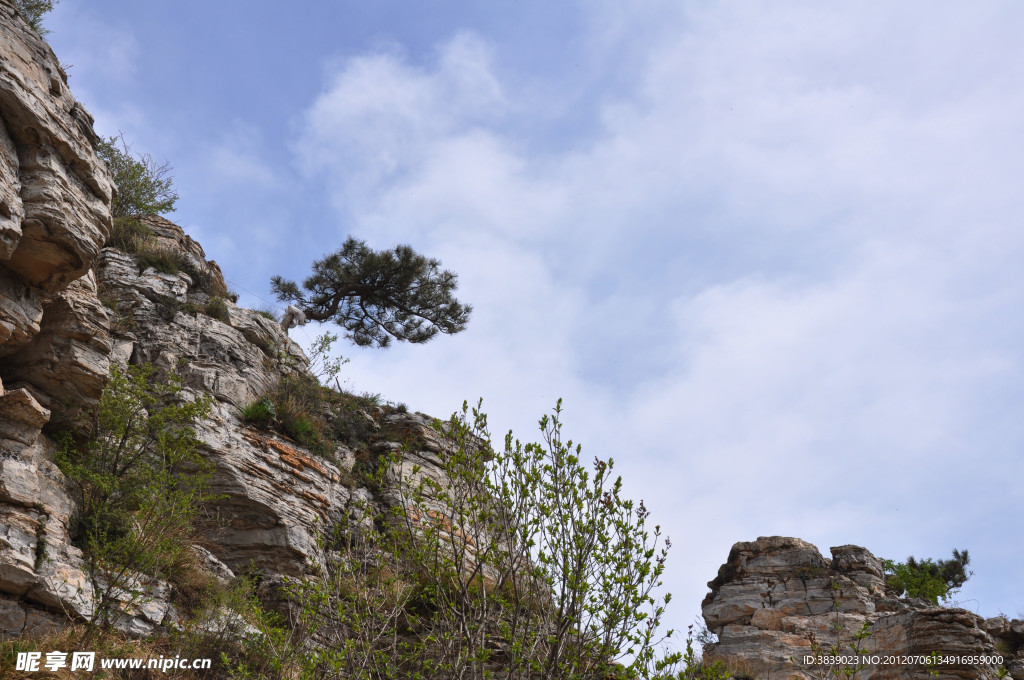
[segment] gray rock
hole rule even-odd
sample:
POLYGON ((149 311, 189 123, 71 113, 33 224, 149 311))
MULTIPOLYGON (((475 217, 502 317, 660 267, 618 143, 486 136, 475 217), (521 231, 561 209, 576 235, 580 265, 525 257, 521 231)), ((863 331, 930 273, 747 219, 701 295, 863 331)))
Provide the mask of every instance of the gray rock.
MULTIPOLYGON (((929 656, 934 650, 948 656, 1003 655, 1007 660, 1022 649, 1023 639, 1013 638, 1013 623, 1003 618, 985 620, 966 610, 931 606, 924 603, 886 597, 882 564, 867 549, 849 545, 831 548, 832 560, 825 560, 813 545, 795 538, 763 537, 755 541, 735 544, 703 603, 703 615, 708 628, 719 636, 718 642, 705 647, 705 658, 747 668, 756 677, 806 678, 821 677, 828 669, 804 665, 801 660, 810 653, 828 653, 833 646, 848 652, 856 634, 866 622, 871 634, 860 643, 868 654, 929 656)), ((932 677, 924 667, 877 664, 859 670, 857 677, 873 680, 932 677)), ((942 667, 942 677, 973 678, 996 678, 998 667, 963 664, 942 667)))

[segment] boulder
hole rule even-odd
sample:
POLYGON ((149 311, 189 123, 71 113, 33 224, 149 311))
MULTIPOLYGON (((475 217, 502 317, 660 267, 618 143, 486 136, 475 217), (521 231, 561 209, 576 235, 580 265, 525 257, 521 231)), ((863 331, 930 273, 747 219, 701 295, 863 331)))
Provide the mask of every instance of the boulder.
POLYGON ((807 656, 831 653, 834 648, 849 654, 854 643, 879 659, 859 669, 849 665, 861 679, 933 678, 926 665, 885 662, 885 657, 927 657, 935 651, 948 658, 1003 657, 1002 664, 946 663, 939 670, 942 678, 995 678, 1008 671, 1013 678, 1018 658, 1024 660, 1024 638, 1016 637, 1012 626, 1022 623, 1001 619, 985 620, 966 610, 931 606, 920 600, 903 600, 886 595, 882 562, 863 547, 848 545, 831 548, 831 559, 824 558, 814 546, 800 539, 784 537, 760 537, 756 541, 736 543, 715 579, 708 584, 711 591, 703 601, 703 616, 709 630, 718 636, 718 641, 704 648, 706 659, 744 668, 755 678, 781 677, 794 679, 824 677, 833 671, 842 675, 848 663, 830 667, 805 663, 807 656))

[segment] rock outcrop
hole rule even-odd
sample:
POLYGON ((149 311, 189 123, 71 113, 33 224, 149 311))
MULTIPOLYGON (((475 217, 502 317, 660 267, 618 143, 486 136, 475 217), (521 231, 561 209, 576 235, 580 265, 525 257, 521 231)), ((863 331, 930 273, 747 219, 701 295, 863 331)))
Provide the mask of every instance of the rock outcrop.
MULTIPOLYGON (((348 415, 355 420, 347 441, 320 456, 278 432, 251 427, 242 419, 242 409, 270 393, 283 379, 309 373, 307 357, 274 320, 232 304, 220 269, 179 226, 159 217, 145 217, 150 251, 166 253, 176 265, 163 272, 147 265, 147 259, 110 247, 112 182, 109 170, 97 156, 91 117, 68 91, 65 73, 50 49, 5 0, 0 0, 0 577, 0 638, 44 633, 93 616, 97 597, 81 550, 75 544, 76 490, 55 463, 56 433, 79 427, 78 415, 96 407, 113 367, 147 363, 181 376, 187 397, 211 396, 211 415, 196 427, 204 457, 213 465, 211 491, 219 497, 203 545, 193 545, 197 563, 223 584, 241 570, 256 570, 264 584, 315 571, 325 558, 317 539, 320 528, 347 522, 352 533, 365 527, 370 513, 402 502, 394 490, 401 481, 426 476, 444 485, 443 445, 426 416, 363 406, 348 415), (352 470, 357 458, 405 449, 405 461, 388 469, 383 488, 363 484, 352 470)), ((825 647, 870 623, 866 648, 877 654, 1003 656, 1002 668, 1024 680, 1024 622, 999 617, 986 620, 964 610, 939 608, 887 596, 880 562, 864 548, 841 546, 824 559, 815 547, 798 539, 763 538, 734 546, 704 603, 704 617, 720 641, 706 649, 707 657, 744 665, 757 677, 816 677, 816 671, 797 661, 818 645, 825 647)), ((173 585, 139 580, 150 596, 124 610, 116 625, 131 635, 143 636, 177 624, 173 585)), ((930 677, 917 665, 879 664, 866 667, 859 677, 876 679, 930 677)), ((995 678, 999 664, 943 665, 942 677, 995 678)))
MULTIPOLYGON (((182 376, 186 394, 211 396, 214 400, 210 416, 197 425, 203 456, 215 466, 210 491, 222 499, 210 510, 219 516, 207 533, 204 559, 219 576, 230 578, 233 569, 259 570, 267 583, 279 583, 282 577, 302 575, 322 561, 316 533, 344 519, 358 521, 366 511, 394 501, 385 491, 377 495, 356 483, 350 473, 355 453, 340 443, 332 456, 318 456, 283 435, 247 426, 242 420, 240 410, 269 392, 284 375, 304 372, 307 359, 276 322, 224 300, 225 314, 217 319, 205 312, 220 271, 204 259, 187 267, 194 273, 162 273, 141 264, 136 256, 106 247, 87 276, 55 298, 42 320, 41 331, 26 347, 0 363, 1 376, 25 387, 0 395, 0 505, 5 533, 0 536, 0 635, 20 634, 90 615, 93 597, 80 552, 71 541, 72 517, 76 508, 72 490, 53 461, 55 444, 42 430, 54 409, 73 413, 71 406, 95 403, 111 365, 149 363, 182 376)), ((354 414, 372 437, 360 443, 367 450, 399 447, 380 438, 384 431, 400 432, 404 441, 422 441, 422 450, 412 453, 424 474, 439 475, 438 447, 425 416, 372 409, 354 414)), ((129 634, 144 635, 174 622, 168 586, 154 583, 152 596, 118 624, 129 634)), ((202 249, 187 237, 172 239, 163 246, 183 257, 203 258, 202 249)), ((163 221, 161 229, 181 235, 179 228, 163 221)))
MULTIPOLYGON (((96 282, 87 276, 111 229, 110 205, 114 188, 108 167, 97 157, 91 116, 74 99, 66 85, 66 75, 48 45, 4 2, 0 2, 0 275, 0 633, 36 631, 61 624, 64 609, 82 615, 88 614, 88 586, 78 565, 81 555, 68 541, 68 527, 75 508, 71 492, 53 461, 53 443, 41 430, 51 417, 51 407, 66 398, 56 374, 73 375, 95 362, 103 363, 103 338, 91 325, 69 321, 69 315, 96 282), (19 372, 23 362, 10 359, 42 335, 61 346, 62 366, 40 363, 30 383, 19 372)), ((84 393, 96 394, 97 385, 80 384, 84 393)), ((102 364, 94 369, 105 374, 102 364)))
POLYGON ((0 195, 0 357, 26 345, 38 332, 48 295, 59 292, 88 271, 110 232, 112 223, 109 208, 114 188, 108 168, 96 155, 97 138, 92 129, 92 119, 67 89, 66 74, 48 45, 5 2, 0 4, 0 195))
MULTIPOLYGON (((149 363, 182 376, 187 396, 209 395, 213 400, 211 416, 197 426, 203 456, 215 466, 210 491, 219 496, 204 546, 194 546, 199 562, 220 580, 231 579, 233 571, 257 569, 268 584, 309 571, 322 561, 316 532, 340 521, 365 522, 366 510, 395 501, 385 490, 374 492, 360 485, 351 471, 356 452, 340 443, 333 455, 319 456, 281 434, 251 428, 241 419, 241 409, 271 391, 284 376, 305 373, 309 361, 275 321, 231 303, 220 269, 180 227, 158 216, 142 218, 150 234, 147 250, 169 256, 176 271, 163 272, 146 265, 146 259, 104 245, 111 233, 112 179, 106 166, 97 156, 91 117, 70 95, 64 73, 48 45, 0 0, 0 275, 0 639, 58 628, 93 614, 96 595, 73 536, 77 502, 74 489, 54 462, 57 445, 51 434, 76 428, 78 415, 96 407, 114 365, 149 363)), ((416 462, 436 476, 439 462, 426 416, 386 412, 378 408, 356 412, 363 450, 396 448, 385 433, 401 431, 403 440, 424 442, 416 462)), ((151 581, 145 605, 126 608, 118 626, 132 635, 146 635, 176 620, 169 585, 151 581)))
MULTIPOLYGON (((1011 621, 999 616, 988 620, 962 609, 931 606, 923 600, 899 599, 886 592, 882 563, 866 549, 850 545, 831 548, 832 559, 824 558, 815 546, 796 538, 762 537, 754 541, 734 544, 717 577, 707 585, 712 589, 703 602, 703 616, 709 631, 718 636, 718 642, 705 647, 705 659, 724 661, 729 667, 744 669, 753 678, 821 678, 828 665, 805 663, 805 657, 828 653, 836 645, 844 654, 851 654, 851 642, 862 646, 871 659, 857 674, 860 679, 932 678, 927 667, 906 657, 927 657, 935 653, 949 662, 935 667, 943 678, 971 678, 1024 677, 1024 621, 1011 621), (867 635, 859 643, 853 636, 863 629, 867 635)), ((837 669, 858 664, 839 663, 837 669)))

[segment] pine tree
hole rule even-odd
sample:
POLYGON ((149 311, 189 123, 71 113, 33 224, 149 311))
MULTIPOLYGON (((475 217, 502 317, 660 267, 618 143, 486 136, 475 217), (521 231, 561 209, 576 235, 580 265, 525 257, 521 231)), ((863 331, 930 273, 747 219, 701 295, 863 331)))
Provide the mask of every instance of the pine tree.
POLYGON ((400 245, 391 250, 374 251, 365 242, 350 236, 339 250, 315 262, 312 275, 305 280, 301 290, 296 283, 275 275, 272 280, 272 289, 279 300, 293 302, 302 308, 308 320, 317 321, 331 320, 346 330, 350 339, 357 345, 387 347, 393 339, 417 343, 427 342, 440 333, 452 334, 465 330, 472 306, 461 304, 453 295, 457 285, 457 274, 440 269, 440 261, 417 254, 410 246, 400 245))

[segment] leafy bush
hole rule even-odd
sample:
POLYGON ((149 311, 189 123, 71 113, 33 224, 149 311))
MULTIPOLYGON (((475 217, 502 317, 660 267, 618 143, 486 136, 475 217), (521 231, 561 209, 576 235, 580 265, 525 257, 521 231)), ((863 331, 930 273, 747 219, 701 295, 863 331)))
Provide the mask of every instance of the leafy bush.
POLYGON ((184 258, 182 253, 174 249, 158 247, 151 244, 143 244, 135 253, 143 270, 150 266, 160 272, 173 275, 178 274, 181 269, 184 258))
POLYGON ((209 316, 225 323, 229 323, 230 318, 226 302, 223 297, 214 296, 209 299, 204 312, 209 316))
POLYGON ((225 286, 222 281, 212 275, 205 269, 197 266, 190 257, 181 253, 178 264, 179 268, 192 278, 192 285, 190 289, 201 291, 213 297, 218 297, 237 301, 237 296, 232 297, 232 293, 225 286))
POLYGON ((276 417, 276 409, 272 400, 268 396, 264 398, 252 403, 243 408, 242 415, 243 420, 250 423, 262 426, 268 425, 274 421, 276 417))
POLYGON ((82 500, 73 533, 74 541, 85 553, 87 570, 98 599, 92 623, 108 624, 120 605, 142 602, 147 596, 138 574, 173 580, 186 557, 199 504, 212 498, 204 491, 211 467, 196 451, 200 443, 191 426, 210 411, 210 399, 187 400, 177 376, 160 376, 152 365, 130 366, 126 372, 114 365, 90 433, 79 442, 65 436, 55 459, 66 476, 77 484, 82 500))
POLYGON ((174 211, 174 204, 179 198, 173 187, 173 180, 169 175, 171 168, 167 161, 160 165, 148 154, 135 156, 121 134, 99 142, 98 155, 110 166, 118 192, 111 206, 111 213, 115 220, 139 217, 143 215, 156 215, 174 211))
MULTIPOLYGON (((323 678, 488 678, 498 666, 511 678, 555 679, 669 677, 652 652, 665 603, 651 596, 663 572, 667 546, 658 550, 659 530, 646 528, 647 510, 621 497, 621 480, 609 477, 613 463, 596 460, 592 469, 580 463, 580 447, 561 441, 560 406, 540 423, 545 442, 523 446, 508 435, 504 451, 494 452, 487 441, 486 415, 464 411, 436 429, 443 444, 444 485, 412 466, 392 490, 398 495, 393 517, 361 521, 369 508, 354 508, 320 544, 327 561, 325 572, 291 583, 287 591, 298 615, 293 628, 314 642, 297 658, 293 649, 304 646, 301 637, 266 651, 279 663, 296 658, 295 676, 323 678)), ((684 677, 721 678, 721 668, 713 665, 698 675, 691 646, 684 677)), ((378 467, 378 486, 387 486, 401 460, 397 454, 378 467)))
POLYGON ((50 32, 43 28, 41 24, 42 17, 53 9, 60 0, 11 0, 11 2, 23 17, 32 29, 41 35, 45 35, 50 32))
POLYGON ((145 249, 153 247, 154 235, 151 229, 141 222, 137 216, 117 218, 114 220, 112 233, 107 245, 111 246, 128 253, 135 254, 145 249))
POLYGON ((400 482, 400 524, 406 545, 401 552, 422 583, 416 635, 429 643, 430 655, 419 669, 427 677, 451 676, 483 677, 487 662, 497 660, 495 649, 506 649, 500 665, 514 677, 560 678, 649 677, 657 665, 654 650, 662 617, 670 596, 658 601, 653 594, 664 572, 668 541, 659 549, 660 528, 648 529, 646 507, 621 497, 622 478, 611 478, 613 462, 595 459, 592 468, 581 463, 581 447, 561 438, 561 401, 551 416, 540 419, 543 442, 524 445, 507 434, 502 452, 490 448, 485 414, 467 408, 436 429, 448 443, 441 457, 446 482, 442 484, 415 469, 400 482))
POLYGON ((273 311, 269 309, 262 308, 260 309, 255 309, 249 310, 269 320, 274 322, 278 322, 279 320, 277 316, 273 311))
POLYGON ((327 390, 313 378, 307 375, 291 375, 282 378, 272 396, 279 423, 283 432, 318 455, 326 456, 333 452, 334 448, 327 435, 328 426, 322 414, 323 397, 327 390))
POLYGON ((952 559, 934 561, 930 558, 918 561, 911 555, 904 564, 887 559, 883 561, 887 587, 894 591, 897 595, 924 599, 937 605, 939 601, 948 602, 953 594, 974 574, 966 569, 970 562, 968 551, 953 549, 952 559))

